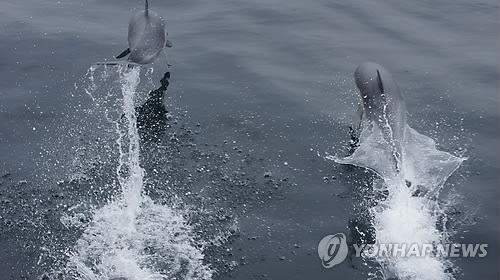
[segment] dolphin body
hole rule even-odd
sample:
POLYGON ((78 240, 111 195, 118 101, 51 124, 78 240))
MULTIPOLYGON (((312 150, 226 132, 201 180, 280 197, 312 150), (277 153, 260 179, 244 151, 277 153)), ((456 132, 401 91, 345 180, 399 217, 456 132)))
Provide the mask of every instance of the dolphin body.
POLYGON ((358 66, 355 72, 355 82, 361 98, 359 113, 360 120, 358 127, 360 131, 359 146, 350 156, 343 158, 333 158, 337 162, 343 164, 350 164, 370 169, 378 174, 386 181, 398 178, 406 180, 407 185, 424 186, 430 188, 443 184, 446 180, 460 165, 464 159, 436 149, 434 140, 419 133, 407 125, 407 109, 399 88, 389 72, 381 66, 372 62, 365 62, 358 66))
POLYGON ((375 63, 370 62, 366 62, 357 67, 355 74, 355 80, 356 86, 361 98, 359 117, 360 124, 357 126, 360 127, 363 116, 375 125, 381 130, 384 139, 390 144, 394 161, 394 168, 399 171, 401 168, 400 163, 402 159, 403 142, 406 125, 406 106, 398 86, 390 74, 386 69, 375 63))
POLYGON ((98 65, 115 65, 119 64, 138 65, 146 65, 154 62, 162 51, 166 54, 166 48, 172 47, 172 43, 167 38, 168 33, 166 30, 166 25, 164 19, 149 9, 148 0, 145 0, 145 10, 137 12, 130 18, 128 29, 128 48, 115 58, 119 59, 128 55, 127 60, 121 61, 112 61, 95 63, 98 65))

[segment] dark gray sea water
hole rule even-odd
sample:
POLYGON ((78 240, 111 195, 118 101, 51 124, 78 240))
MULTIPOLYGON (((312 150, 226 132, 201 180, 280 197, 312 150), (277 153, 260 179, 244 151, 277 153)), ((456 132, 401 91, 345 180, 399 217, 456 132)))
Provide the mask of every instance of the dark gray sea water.
POLYGON ((327 234, 344 233, 352 244, 358 241, 357 231, 369 231, 370 219, 364 209, 375 200, 370 187, 375 175, 363 169, 339 165, 324 158, 328 154, 347 155, 349 127, 355 123, 357 99, 352 72, 363 61, 375 61, 389 70, 398 83, 408 106, 408 125, 437 141, 438 149, 468 158, 446 183, 438 199, 444 210, 446 233, 454 243, 488 244, 488 255, 483 258, 452 258, 447 274, 456 279, 499 279, 500 225, 500 110, 499 87, 500 39, 499 2, 491 0, 397 1, 393 0, 311 1, 282 0, 266 1, 170 1, 150 0, 150 8, 166 18, 172 48, 168 50, 170 73, 162 56, 153 65, 153 74, 142 70, 136 107, 144 192, 154 202, 144 202, 149 212, 140 218, 148 227, 137 231, 144 236, 119 249, 123 258, 147 255, 143 264, 165 277, 150 278, 113 264, 119 256, 111 255, 110 273, 84 277, 67 268, 76 258, 86 265, 103 260, 92 255, 109 241, 97 242, 93 237, 111 235, 118 229, 98 223, 112 219, 113 202, 120 194, 116 168, 119 158, 114 125, 106 119, 106 114, 120 126, 121 112, 115 97, 121 96, 117 70, 99 68, 89 73, 92 63, 112 58, 127 48, 127 22, 133 10, 143 8, 143 1, 45 0, 1 1, 0 6, 0 279, 109 279, 113 275, 138 279, 381 279, 377 265, 349 255, 345 261, 329 270, 323 267, 317 253, 318 242, 327 234), (136 241, 143 244, 139 253, 133 250, 136 241))

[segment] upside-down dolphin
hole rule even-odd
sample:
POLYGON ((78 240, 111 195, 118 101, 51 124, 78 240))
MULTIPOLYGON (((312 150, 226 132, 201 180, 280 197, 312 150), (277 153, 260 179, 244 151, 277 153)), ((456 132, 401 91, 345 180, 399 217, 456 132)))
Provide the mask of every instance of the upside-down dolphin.
POLYGON ((398 86, 389 72, 381 66, 372 62, 365 62, 358 66, 355 72, 355 83, 361 99, 360 106, 360 123, 358 127, 361 131, 359 138, 359 147, 349 156, 341 159, 335 158, 338 163, 355 165, 371 169, 385 179, 390 180, 397 178, 405 179, 408 183, 433 187, 444 183, 447 178, 456 170, 464 159, 436 149, 434 140, 417 132, 407 125, 407 108, 398 86))
POLYGON ((168 33, 166 29, 166 25, 164 19, 156 14, 154 11, 149 10, 148 0, 145 0, 145 9, 137 12, 130 18, 128 29, 128 48, 116 57, 118 59, 128 56, 127 60, 121 61, 100 62, 95 64, 102 65, 115 65, 119 64, 138 65, 144 65, 152 63, 159 55, 163 51, 166 57, 166 48, 172 47, 172 43, 167 39, 168 33))

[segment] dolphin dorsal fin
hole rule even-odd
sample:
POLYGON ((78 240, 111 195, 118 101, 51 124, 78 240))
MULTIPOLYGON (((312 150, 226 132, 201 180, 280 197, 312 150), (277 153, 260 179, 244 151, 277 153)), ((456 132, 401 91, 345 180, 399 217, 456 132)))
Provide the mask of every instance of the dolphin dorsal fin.
POLYGON ((381 95, 382 94, 383 96, 384 92, 384 88, 380 73, 378 69, 377 70, 377 81, 381 95))
POLYGON ((149 12, 148 4, 148 0, 145 0, 145 15, 148 16, 148 10, 149 12))

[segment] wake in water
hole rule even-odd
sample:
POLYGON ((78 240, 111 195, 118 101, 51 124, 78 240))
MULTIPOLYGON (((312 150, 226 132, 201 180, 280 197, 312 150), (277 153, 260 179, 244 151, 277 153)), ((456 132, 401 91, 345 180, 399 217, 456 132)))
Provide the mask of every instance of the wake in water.
POLYGON ((203 263, 203 245, 195 242, 194 234, 182 211, 168 206, 155 204, 143 191, 144 171, 140 163, 140 142, 135 107, 138 85, 140 81, 140 68, 118 67, 121 85, 121 104, 123 115, 114 121, 117 135, 116 143, 119 153, 116 175, 121 189, 121 194, 102 208, 95 211, 93 218, 73 249, 69 253, 69 261, 65 270, 67 277, 90 280, 105 279, 155 280, 166 279, 211 279, 213 270, 203 263))
MULTIPOLYGON (((378 127, 365 120, 363 124, 363 131, 359 140, 360 145, 353 155, 342 159, 333 157, 328 157, 339 163, 350 164, 370 169, 375 172, 381 177, 382 181, 376 181, 373 187, 375 192, 388 194, 385 198, 369 209, 376 237, 375 244, 406 244, 408 249, 413 244, 443 244, 448 242, 447 228, 438 228, 439 221, 445 214, 439 203, 438 196, 443 187, 446 180, 460 165, 464 159, 456 157, 436 149, 434 141, 428 137, 418 133, 410 127, 406 125, 406 139, 403 149, 403 157, 404 161, 401 172, 395 173, 392 168, 391 146, 387 143, 378 127)), ((385 280, 394 277, 401 279, 434 279, 438 280, 453 279, 448 269, 452 264, 442 257, 429 255, 425 257, 416 256, 412 257, 403 257, 393 256, 390 251, 386 256, 376 256, 375 261, 381 265, 385 280)))
MULTIPOLYGON (((375 181, 373 186, 374 192, 388 194, 368 210, 372 220, 372 225, 376 236, 375 245, 385 244, 406 244, 408 249, 413 244, 443 244, 447 242, 447 228, 438 228, 439 221, 445 214, 437 198, 446 180, 459 166, 463 159, 451 155, 436 149, 434 141, 428 137, 420 134, 406 125, 406 140, 403 146, 403 157, 404 161, 401 172, 394 172, 391 146, 387 143, 378 127, 365 120, 363 124, 363 131, 359 140, 360 145, 351 156, 344 158, 328 157, 339 163, 350 164, 370 169, 379 175, 383 181, 375 181)), ((392 278, 403 279, 434 279, 438 280, 453 279, 448 269, 452 266, 446 259, 434 255, 408 257, 394 256, 390 250, 388 254, 375 256, 375 261, 381 266, 384 279, 392 278)))

